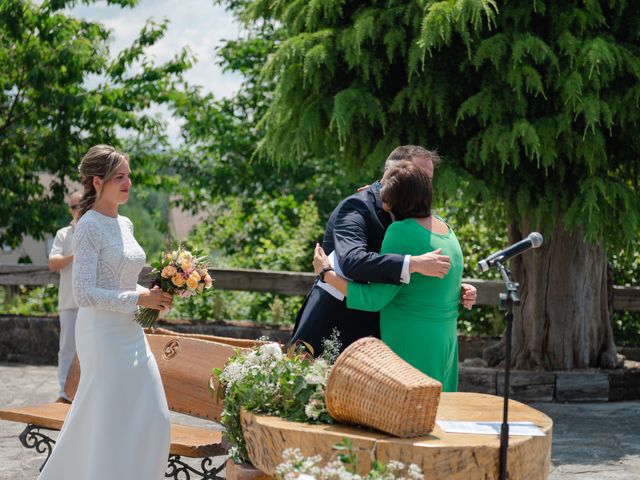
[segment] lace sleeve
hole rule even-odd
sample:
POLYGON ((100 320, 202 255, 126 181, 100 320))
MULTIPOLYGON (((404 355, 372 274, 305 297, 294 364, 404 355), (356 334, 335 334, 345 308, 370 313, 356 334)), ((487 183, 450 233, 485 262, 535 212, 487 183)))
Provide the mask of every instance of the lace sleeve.
POLYGON ((101 237, 100 226, 90 221, 85 222, 79 222, 74 234, 73 241, 74 256, 72 278, 73 293, 78 307, 89 307, 118 312, 131 313, 135 311, 139 293, 134 290, 114 290, 97 287, 97 279, 98 259, 100 252, 101 237))
MULTIPOLYGON (((136 286, 136 290, 138 294, 142 293, 149 292, 149 288, 145 287, 137 282, 136 286)), ((125 217, 123 217, 132 235, 134 234, 134 227, 132 222, 129 218, 125 217)))

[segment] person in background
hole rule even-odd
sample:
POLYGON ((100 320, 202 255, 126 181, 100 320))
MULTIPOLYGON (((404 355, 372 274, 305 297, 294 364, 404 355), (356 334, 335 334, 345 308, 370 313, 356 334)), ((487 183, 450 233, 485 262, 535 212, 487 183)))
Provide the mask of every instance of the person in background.
POLYGON ((72 217, 71 223, 57 231, 49 257, 48 264, 50 271, 60 273, 58 301, 58 311, 60 326, 58 361, 58 370, 59 392, 56 402, 65 403, 71 403, 65 391, 65 385, 67 374, 76 352, 75 335, 75 329, 78 307, 72 293, 72 270, 73 260, 72 243, 74 229, 79 216, 80 203, 82 196, 82 192, 76 191, 69 196, 68 201, 69 210, 72 217))

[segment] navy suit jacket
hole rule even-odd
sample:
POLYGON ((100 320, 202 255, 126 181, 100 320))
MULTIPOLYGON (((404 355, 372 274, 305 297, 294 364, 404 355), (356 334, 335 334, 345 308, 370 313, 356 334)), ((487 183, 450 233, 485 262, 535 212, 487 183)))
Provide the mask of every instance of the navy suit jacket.
MULTIPOLYGON (((380 195, 380 183, 376 182, 366 189, 343 200, 332 213, 327 224, 323 242, 323 249, 328 256, 333 251, 344 275, 353 280, 363 283, 388 283, 399 284, 405 255, 391 254, 379 255, 385 232, 392 220, 389 214, 383 210, 380 195)), ((322 339, 330 337, 334 327, 339 331, 343 349, 358 339, 367 336, 380 336, 379 321, 379 313, 348 309, 345 300, 340 301, 319 287, 316 280, 298 313, 291 342, 302 341, 309 343, 313 347, 315 356, 322 352, 322 339)))

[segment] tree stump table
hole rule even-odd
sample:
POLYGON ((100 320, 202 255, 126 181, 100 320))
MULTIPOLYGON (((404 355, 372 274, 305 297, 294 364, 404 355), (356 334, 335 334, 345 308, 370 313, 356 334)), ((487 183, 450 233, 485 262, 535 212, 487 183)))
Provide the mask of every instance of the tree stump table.
MULTIPOLYGON (((427 479, 470 480, 498 479, 500 435, 458 434, 446 433, 437 426, 429 436, 404 439, 359 427, 343 425, 315 425, 286 421, 279 418, 242 411, 241 421, 249 455, 253 465, 268 475, 273 475, 276 467, 282 460, 282 452, 288 448, 299 448, 304 456, 322 455, 325 462, 334 458, 333 446, 348 436, 359 459, 359 474, 365 474, 370 470, 372 461, 376 460, 386 463, 393 459, 407 464, 414 463, 421 466, 427 479)), ((546 436, 510 436, 509 443, 507 472, 510 480, 529 480, 546 479, 549 473, 553 422, 547 415, 512 399, 509 403, 509 422, 530 421, 542 429, 546 436)), ((478 421, 502 422, 503 399, 497 396, 473 393, 442 393, 437 415, 437 420, 478 421)))

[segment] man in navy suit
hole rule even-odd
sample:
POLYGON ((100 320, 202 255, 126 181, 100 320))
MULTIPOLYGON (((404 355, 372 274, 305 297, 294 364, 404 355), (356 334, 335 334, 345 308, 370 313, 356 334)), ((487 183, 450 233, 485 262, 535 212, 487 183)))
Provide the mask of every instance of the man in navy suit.
MULTIPOLYGON (((450 266, 449 256, 441 255, 439 250, 417 256, 391 254, 379 255, 385 231, 392 222, 390 214, 383 209, 380 197, 380 181, 375 183, 343 200, 332 213, 326 227, 322 247, 327 256, 333 252, 334 268, 345 277, 361 283, 390 283, 394 284, 409 283, 411 273, 416 272, 425 275, 443 277, 448 273, 450 266)), ((322 340, 330 337, 334 328, 339 331, 342 350, 358 339, 367 336, 380 337, 379 313, 348 309, 339 292, 335 292, 320 278, 315 282, 297 316, 291 342, 304 341, 312 347, 316 356, 322 353, 322 340)), ((410 161, 424 169, 431 178, 440 158, 437 152, 427 150, 422 147, 409 145, 396 148, 389 156, 385 164, 385 169, 396 162, 404 160, 410 161)), ((471 285, 463 284, 461 295, 464 306, 468 308, 475 303, 477 292, 471 285)))

